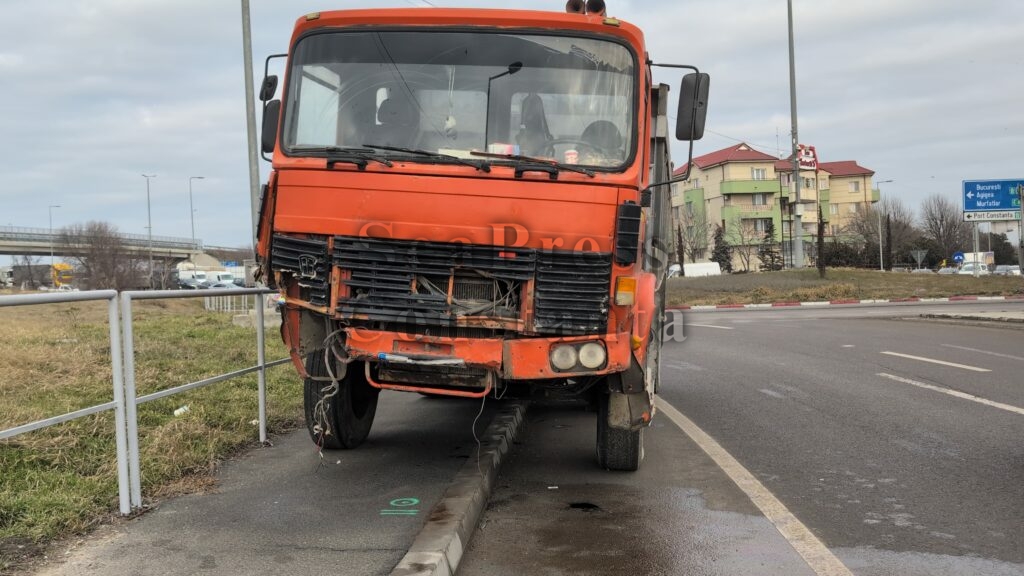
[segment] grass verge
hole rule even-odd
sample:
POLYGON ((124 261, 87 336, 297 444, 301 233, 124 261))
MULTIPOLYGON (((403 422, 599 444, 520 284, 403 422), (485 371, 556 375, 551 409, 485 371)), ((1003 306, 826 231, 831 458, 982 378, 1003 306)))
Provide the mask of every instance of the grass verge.
POLYGON ((806 269, 748 274, 738 274, 693 278, 674 278, 669 280, 667 302, 668 306, 691 305, 745 304, 780 302, 912 298, 936 298, 962 295, 999 296, 1024 295, 1024 280, 1020 277, 987 276, 978 278, 972 276, 896 273, 856 269, 829 269, 825 279, 819 278, 816 269, 806 269))
MULTIPOLYGON (((87 531, 117 512, 117 486, 113 412, 109 411, 0 442, 0 574, 12 569, 49 541, 87 531)), ((0 308, 0 430, 111 400, 112 396, 110 355, 105 302, 0 308)), ((253 374, 139 406, 140 453, 143 491, 146 498, 158 498, 204 486, 219 460, 257 441, 257 376, 253 374), (188 405, 190 411, 175 418, 175 408, 188 405)), ((139 396, 256 364, 255 330, 232 325, 230 314, 206 312, 198 299, 135 302, 136 377, 139 396)), ((289 363, 267 371, 268 430, 275 434, 295 427, 301 420, 301 389, 289 363)), ((267 333, 267 359, 283 358, 287 353, 273 329, 267 333)))

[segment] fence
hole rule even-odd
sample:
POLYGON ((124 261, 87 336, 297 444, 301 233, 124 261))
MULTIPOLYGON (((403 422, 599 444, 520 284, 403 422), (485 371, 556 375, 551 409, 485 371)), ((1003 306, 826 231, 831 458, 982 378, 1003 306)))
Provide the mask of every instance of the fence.
POLYGON ((204 296, 204 307, 207 311, 224 312, 247 312, 254 309, 255 304, 252 298, 249 298, 243 295, 231 295, 229 296, 204 296))
POLYGON ((197 295, 194 291, 137 291, 118 293, 112 290, 81 292, 0 296, 0 308, 5 307, 107 300, 112 373, 112 401, 0 431, 1 440, 87 416, 111 410, 115 411, 115 432, 117 459, 119 506, 120 514, 127 515, 133 509, 142 505, 138 433, 138 405, 147 402, 210 385, 254 372, 258 373, 258 418, 260 443, 266 442, 266 369, 290 361, 286 358, 267 363, 264 348, 265 337, 263 300, 269 289, 239 289, 209 290, 197 295), (136 384, 132 304, 136 300, 209 297, 250 297, 256 311, 257 353, 257 365, 178 386, 140 397, 136 396, 136 384))

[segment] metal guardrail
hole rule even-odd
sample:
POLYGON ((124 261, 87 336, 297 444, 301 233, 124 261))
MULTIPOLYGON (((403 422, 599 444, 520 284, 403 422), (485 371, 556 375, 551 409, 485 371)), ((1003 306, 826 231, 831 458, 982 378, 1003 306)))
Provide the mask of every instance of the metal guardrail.
POLYGON ((0 307, 107 300, 112 376, 113 401, 4 430, 0 430, 0 440, 9 438, 32 431, 66 422, 79 418, 113 409, 115 413, 115 428, 119 497, 119 507, 121 514, 126 515, 131 511, 130 503, 125 394, 120 326, 118 315, 117 291, 111 290, 81 292, 0 296, 0 307))
POLYGON ((176 290, 117 292, 113 290, 61 293, 0 296, 0 307, 107 300, 111 349, 113 400, 62 415, 44 419, 0 431, 0 440, 113 409, 115 413, 115 431, 117 458, 119 506, 122 515, 130 514, 132 509, 142 505, 137 405, 199 388, 255 372, 258 374, 258 414, 260 443, 266 443, 266 369, 289 362, 288 358, 267 362, 265 356, 265 335, 263 296, 275 292, 262 288, 242 289, 205 290, 201 292, 176 290), (257 351, 257 365, 137 397, 136 390, 132 304, 133 300, 145 300, 218 296, 239 296, 252 295, 256 311, 257 351))

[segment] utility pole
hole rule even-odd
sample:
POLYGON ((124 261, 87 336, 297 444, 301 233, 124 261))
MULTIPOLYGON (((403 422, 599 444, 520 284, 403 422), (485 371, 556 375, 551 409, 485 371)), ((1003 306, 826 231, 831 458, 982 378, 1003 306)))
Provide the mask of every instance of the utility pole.
POLYGON ((49 228, 50 250, 50 259, 51 275, 53 270, 54 260, 54 250, 53 231, 52 216, 52 212, 54 208, 61 208, 61 205, 48 205, 49 221, 49 228))
POLYGON ((148 283, 150 288, 153 289, 153 253, 152 232, 151 209, 150 184, 150 179, 156 177, 156 175, 151 175, 141 174, 146 180, 147 208, 147 221, 149 262, 148 271, 148 283))
POLYGON ((260 205, 260 182, 256 133, 254 85, 253 81, 250 6, 249 0, 241 0, 241 10, 243 49, 247 134, 249 177, 250 183, 252 236, 254 248, 256 242, 255 238, 260 205))
POLYGON ((793 266, 798 269, 804 267, 804 252, 801 209, 802 211, 799 175, 798 140, 798 132, 795 67, 793 20, 792 0, 787 0, 789 39, 789 67, 790 77, 792 157, 793 179, 795 192, 794 196, 793 227, 791 234, 791 241, 793 245, 793 266))
POLYGON ((890 179, 891 180, 886 180, 877 182, 876 185, 879 191, 879 199, 876 211, 878 218, 879 253, 880 261, 879 270, 884 272, 883 242, 881 219, 881 192, 880 185, 884 183, 891 183, 894 181, 890 179))
POLYGON ((193 249, 199 249, 196 242, 195 223, 195 210, 193 206, 192 181, 205 178, 202 176, 190 176, 188 181, 190 208, 191 221, 192 243, 193 249))

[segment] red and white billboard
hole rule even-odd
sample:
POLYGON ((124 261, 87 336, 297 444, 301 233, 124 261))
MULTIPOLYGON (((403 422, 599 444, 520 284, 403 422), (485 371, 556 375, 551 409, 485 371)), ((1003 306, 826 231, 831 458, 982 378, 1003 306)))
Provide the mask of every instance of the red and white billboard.
POLYGON ((810 146, 799 144, 798 147, 798 160, 800 169, 804 170, 817 170, 818 166, 818 158, 814 146, 810 146))

